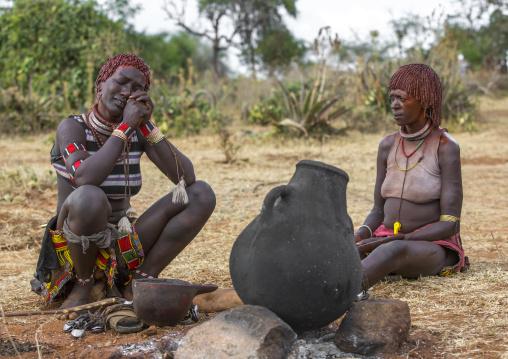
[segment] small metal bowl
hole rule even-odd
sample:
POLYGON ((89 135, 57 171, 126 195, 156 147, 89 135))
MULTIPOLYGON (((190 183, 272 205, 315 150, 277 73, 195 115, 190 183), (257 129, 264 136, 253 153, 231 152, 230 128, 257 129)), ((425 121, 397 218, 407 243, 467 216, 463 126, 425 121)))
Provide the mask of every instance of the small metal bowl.
POLYGON ((133 307, 136 314, 142 322, 148 325, 153 325, 161 327, 166 326, 173 326, 179 324, 184 318, 189 311, 193 300, 196 295, 212 292, 216 290, 219 286, 210 284, 191 284, 183 280, 173 279, 154 278, 152 279, 137 279, 133 280, 133 307))

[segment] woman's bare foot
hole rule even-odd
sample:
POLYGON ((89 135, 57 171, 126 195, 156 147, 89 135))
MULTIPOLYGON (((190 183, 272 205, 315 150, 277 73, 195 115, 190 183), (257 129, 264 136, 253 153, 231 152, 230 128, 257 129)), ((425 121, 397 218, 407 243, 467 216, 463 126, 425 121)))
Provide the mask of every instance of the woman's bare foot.
POLYGON ((210 293, 201 294, 196 296, 193 301, 194 304, 197 304, 198 310, 206 313, 211 312, 218 312, 233 308, 244 304, 241 300, 236 292, 233 288, 220 288, 215 291, 210 293))
POLYGON ((141 279, 144 277, 134 272, 131 280, 127 285, 124 290, 123 293, 123 298, 129 301, 132 301, 133 299, 133 295, 132 284, 134 279, 141 279))
MULTIPOLYGON (((77 282, 75 283, 71 292, 59 309, 64 309, 71 308, 89 303, 89 295, 95 281, 93 278, 91 281, 82 286, 77 282)), ((56 316, 57 319, 62 320, 68 320, 66 319, 74 320, 79 316, 79 312, 74 312, 70 313, 63 313, 56 316)))

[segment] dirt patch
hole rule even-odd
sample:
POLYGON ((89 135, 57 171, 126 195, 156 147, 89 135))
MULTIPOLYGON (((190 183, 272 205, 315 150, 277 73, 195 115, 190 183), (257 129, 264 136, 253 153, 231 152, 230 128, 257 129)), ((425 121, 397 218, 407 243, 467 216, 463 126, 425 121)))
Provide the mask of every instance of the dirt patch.
POLYGON ((499 158, 487 157, 485 156, 483 157, 468 158, 464 158, 460 161, 462 165, 485 165, 490 166, 503 165, 507 163, 508 163, 508 158, 499 158))
MULTIPOLYGON (((412 325, 409 338, 397 355, 384 358, 502 358, 508 350, 508 222, 506 212, 508 205, 508 163, 503 154, 508 153, 508 130, 505 125, 508 114, 508 100, 496 103, 496 118, 474 133, 451 133, 461 147, 464 200, 461 218, 461 234, 466 254, 471 260, 471 269, 467 272, 445 277, 425 277, 414 280, 392 279, 377 284, 371 292, 372 298, 394 298, 407 301, 411 312, 412 325)), ((274 186, 287 183, 294 172, 296 163, 302 159, 315 159, 343 169, 350 177, 347 192, 348 212, 355 226, 359 226, 372 207, 377 145, 386 133, 368 134, 352 133, 345 137, 329 139, 325 142, 313 139, 284 141, 244 138, 238 156, 242 160, 234 164, 220 164, 224 157, 219 147, 219 139, 212 135, 175 139, 174 144, 193 160, 197 177, 210 183, 217 196, 216 210, 200 234, 162 273, 160 277, 181 279, 193 283, 212 283, 224 287, 232 287, 229 271, 229 254, 236 237, 260 211, 264 197, 274 186)), ((52 217, 56 204, 56 191, 54 187, 43 188, 39 185, 22 187, 25 182, 21 181, 16 185, 0 182, 0 232, 0 245, 2 256, 0 263, 0 305, 4 312, 43 310, 29 285, 36 266, 44 224, 52 217), (10 200, 1 199, 11 193, 10 200)), ((31 351, 34 345, 40 349, 42 358, 69 358, 93 351, 120 352, 127 356, 143 355, 148 358, 163 357, 160 353, 183 338, 192 325, 157 329, 157 333, 146 336, 142 333, 122 335, 109 331, 103 334, 88 334, 77 341, 61 331, 64 323, 51 317, 8 317, 0 325, 1 355, 15 357, 8 349, 10 338, 24 350, 20 358, 38 358, 38 351, 31 351)), ((48 179, 47 171, 51 169, 47 155, 51 146, 43 134, 25 141, 2 137, 0 149, 0 171, 6 173, 24 161, 39 180, 48 179)), ((142 157, 143 187, 140 194, 133 198, 133 206, 140 214, 172 187, 147 159, 142 157)), ((200 323, 211 319, 200 313, 200 323)), ((339 320, 329 327, 338 327, 339 320)))
POLYGON ((0 356, 18 356, 25 353, 38 352, 39 350, 42 354, 47 355, 51 354, 53 351, 50 345, 44 343, 38 344, 28 342, 20 343, 17 339, 13 338, 7 339, 0 337, 0 356))

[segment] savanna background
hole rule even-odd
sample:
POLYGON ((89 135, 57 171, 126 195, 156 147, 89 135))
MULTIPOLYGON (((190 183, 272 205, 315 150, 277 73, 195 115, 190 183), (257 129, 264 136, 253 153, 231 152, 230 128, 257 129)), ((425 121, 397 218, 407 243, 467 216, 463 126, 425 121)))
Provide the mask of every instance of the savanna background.
MULTIPOLYGON (((396 298, 409 302, 412 320, 410 336, 397 358, 508 358, 508 211, 508 79, 506 63, 508 48, 508 2, 501 0, 458 0, 455 13, 436 13, 426 18, 414 13, 389 21, 393 36, 384 39, 375 28, 367 38, 342 38, 331 25, 319 29, 312 44, 296 38, 284 23, 285 16, 298 17, 298 0, 188 0, 199 7, 199 31, 183 16, 181 4, 167 0, 162 7, 171 22, 179 26, 180 32, 149 34, 136 31, 129 21, 139 8, 127 0, 91 1, 70 0, 2 1, 0 12, 0 205, 0 310, 10 312, 43 309, 29 286, 36 264, 44 225, 56 212, 56 175, 48 161, 57 123, 69 115, 88 112, 95 100, 94 79, 106 58, 120 52, 133 52, 144 58, 153 71, 150 93, 155 104, 153 120, 171 141, 194 161, 197 176, 211 184, 217 195, 217 208, 202 232, 161 275, 165 277, 232 287, 228 266, 230 249, 239 233, 259 213, 264 196, 273 186, 288 183, 299 160, 312 158, 344 169, 350 176, 347 195, 348 211, 357 229, 372 207, 377 145, 383 136, 396 131, 388 101, 387 83, 392 73, 401 65, 419 61, 432 66, 440 76, 443 84, 443 125, 460 144, 464 193, 461 232, 465 250, 471 261, 471 270, 453 276, 385 281, 373 287, 372 298, 396 298), (226 52, 234 46, 246 71, 242 75, 228 68, 226 52)), ((146 341, 142 335, 119 336, 110 332, 74 341, 60 330, 63 323, 51 317, 2 318, 0 325, 0 356, 63 358, 89 347, 106 348, 146 341)), ((143 190, 131 201, 139 214, 172 186, 145 158, 142 164, 144 179, 143 190)), ((182 337, 189 328, 162 328, 154 338, 170 335, 182 337)))

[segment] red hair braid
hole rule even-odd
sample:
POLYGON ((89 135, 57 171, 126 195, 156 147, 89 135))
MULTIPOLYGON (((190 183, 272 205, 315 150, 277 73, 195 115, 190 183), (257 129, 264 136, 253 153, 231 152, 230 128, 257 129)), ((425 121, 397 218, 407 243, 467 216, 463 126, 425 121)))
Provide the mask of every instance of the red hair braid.
POLYGON ((432 68, 424 64, 409 64, 400 67, 393 75, 390 80, 388 87, 389 91, 400 89, 406 92, 417 99, 421 104, 425 111, 425 116, 431 119, 434 126, 440 126, 442 118, 442 90, 440 78, 432 68))
POLYGON ((114 73, 118 67, 123 66, 131 66, 135 68, 140 71, 143 75, 146 83, 145 86, 144 91, 148 91, 151 83, 150 78, 150 70, 145 61, 141 58, 136 55, 132 54, 123 53, 119 53, 106 61, 100 70, 95 82, 96 92, 100 92, 100 84, 110 78, 114 73))

